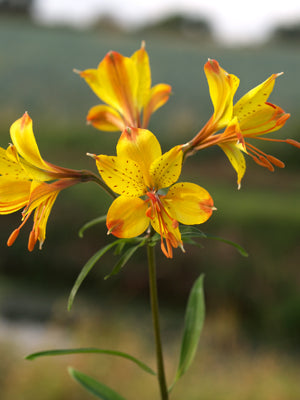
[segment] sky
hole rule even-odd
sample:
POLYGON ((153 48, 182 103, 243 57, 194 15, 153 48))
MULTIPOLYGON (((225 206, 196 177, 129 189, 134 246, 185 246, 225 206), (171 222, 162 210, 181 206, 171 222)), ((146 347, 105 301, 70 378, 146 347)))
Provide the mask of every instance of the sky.
POLYGON ((117 0, 35 0, 34 17, 45 23, 65 23, 83 28, 94 22, 102 15, 108 14, 118 19, 121 23, 129 28, 139 26, 146 22, 151 22, 176 12, 183 12, 190 15, 207 18, 213 29, 214 34, 219 41, 230 44, 244 44, 264 41, 277 25, 300 23, 300 0, 253 0, 249 1, 243 0, 117 0))

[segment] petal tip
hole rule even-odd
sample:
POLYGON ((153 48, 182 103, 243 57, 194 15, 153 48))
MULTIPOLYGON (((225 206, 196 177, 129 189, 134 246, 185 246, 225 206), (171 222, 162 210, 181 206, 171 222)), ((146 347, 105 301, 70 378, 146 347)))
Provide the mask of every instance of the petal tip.
POLYGON ((97 158, 96 154, 88 153, 86 153, 86 155, 92 158, 96 159, 97 158))

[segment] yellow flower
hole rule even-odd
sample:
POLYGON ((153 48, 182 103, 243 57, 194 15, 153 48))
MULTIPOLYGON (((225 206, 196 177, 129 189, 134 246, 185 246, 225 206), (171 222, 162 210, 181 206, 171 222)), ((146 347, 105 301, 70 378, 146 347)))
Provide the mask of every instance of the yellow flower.
POLYGON ((151 88, 151 73, 148 55, 143 42, 141 48, 137 51, 129 58, 122 55, 114 51, 110 51, 100 63, 97 69, 89 69, 79 72, 80 76, 84 78, 87 83, 95 93, 106 105, 98 105, 91 108, 87 116, 87 121, 99 130, 110 131, 122 131, 126 126, 147 128, 151 114, 168 101, 171 90, 170 86, 166 84, 158 84, 151 88))
POLYGON ((236 76, 229 74, 219 66, 218 62, 214 60, 209 60, 205 65, 204 69, 208 82, 211 97, 214 108, 214 112, 211 118, 201 131, 185 146, 187 153, 202 149, 216 144, 220 146, 227 156, 237 173, 237 181, 239 187, 246 169, 246 165, 243 152, 251 156, 256 163, 267 168, 273 172, 275 166, 283 168, 285 163, 270 155, 265 153, 246 141, 246 139, 256 139, 272 141, 285 142, 293 145, 299 148, 299 143, 291 139, 280 140, 280 139, 265 138, 261 136, 279 129, 282 127, 290 116, 290 114, 284 112, 280 107, 268 102, 268 98, 272 91, 275 83, 275 79, 283 73, 274 74, 262 83, 247 93, 233 106, 233 98, 239 84, 239 80, 236 76), (216 133, 220 130, 225 128, 225 131, 221 133, 216 133))
POLYGON ((120 238, 131 238, 140 235, 148 228, 150 222, 154 230, 161 235, 161 249, 167 257, 172 258, 172 248, 183 247, 180 232, 178 227, 179 223, 189 225, 203 223, 210 217, 214 208, 212 198, 205 189, 195 184, 185 182, 175 183, 181 174, 183 152, 181 146, 176 146, 166 153, 162 155, 160 144, 154 135, 149 130, 134 128, 126 128, 121 135, 117 145, 117 157, 102 155, 92 155, 95 159, 100 175, 107 185, 116 193, 120 195, 113 202, 107 214, 107 224, 108 232, 120 238))
POLYGON ((41 247, 45 239, 46 231, 46 226, 49 215, 58 193, 63 189, 78 183, 89 179, 87 174, 83 171, 76 171, 59 167, 49 163, 43 160, 38 149, 32 129, 32 120, 26 112, 23 117, 14 122, 11 127, 10 132, 12 143, 6 150, 0 147, 0 214, 9 214, 19 210, 24 207, 22 214, 22 223, 10 236, 7 243, 9 247, 14 243, 21 229, 34 210, 33 227, 29 236, 28 247, 29 251, 33 250, 38 239, 41 247))

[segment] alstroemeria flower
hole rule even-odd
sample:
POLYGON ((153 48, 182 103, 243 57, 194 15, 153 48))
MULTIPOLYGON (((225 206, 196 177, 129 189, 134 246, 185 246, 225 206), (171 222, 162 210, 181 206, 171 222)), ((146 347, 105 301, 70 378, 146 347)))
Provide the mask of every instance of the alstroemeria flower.
POLYGON ((247 93, 233 106, 233 97, 239 84, 239 80, 236 76, 229 74, 219 66, 218 62, 214 60, 210 60, 206 63, 204 68, 208 82, 211 97, 214 108, 214 112, 212 117, 204 127, 186 146, 187 153, 202 149, 216 144, 220 146, 227 156, 237 173, 238 177, 238 186, 240 187, 241 180, 246 170, 246 163, 243 154, 243 152, 251 156, 256 163, 267 168, 272 171, 274 170, 274 165, 278 167, 284 167, 284 163, 271 155, 265 153, 246 141, 248 139, 256 139, 283 142, 299 147, 299 143, 295 140, 289 139, 284 140, 260 137, 266 134, 280 129, 285 123, 290 116, 290 114, 284 112, 280 107, 268 102, 268 98, 272 91, 275 83, 275 79, 283 73, 274 74, 262 83, 247 93), (216 133, 220 130, 226 128, 223 133, 216 133))
POLYGON ((141 48, 137 51, 129 58, 122 55, 114 51, 110 51, 99 64, 97 69, 89 69, 82 71, 78 71, 80 76, 84 78, 87 83, 95 93, 106 105, 98 105, 90 109, 86 120, 99 130, 110 131, 122 131, 128 126, 140 128, 146 128, 149 122, 150 116, 169 99, 171 88, 168 84, 158 84, 151 88, 151 73, 148 55, 143 42, 141 48))
POLYGON ((120 196, 115 199, 109 209, 107 216, 107 224, 108 232, 120 238, 132 238, 140 235, 148 228, 150 223, 154 229, 161 237, 161 249, 167 257, 172 258, 172 248, 183 247, 180 232, 178 227, 179 223, 190 225, 203 223, 210 217, 214 208, 211 196, 205 189, 195 184, 185 182, 175 183, 181 174, 183 152, 181 146, 176 146, 166 153, 162 155, 160 144, 154 135, 148 130, 132 128, 128 128, 123 131, 117 145, 117 157, 102 155, 92 155, 96 161, 97 167, 102 178, 109 187, 120 196), (161 190, 169 188, 167 192, 161 190))
POLYGON ((78 171, 62 168, 49 163, 42 159, 32 129, 32 120, 26 112, 23 117, 14 122, 10 128, 10 132, 12 143, 6 150, 0 147, 0 214, 9 214, 24 208, 22 215, 22 223, 10 236, 7 243, 10 246, 14 243, 21 229, 33 212, 33 227, 29 236, 28 249, 32 251, 38 239, 41 247, 45 239, 47 220, 58 193, 63 189, 73 185, 90 179, 85 171, 78 171))

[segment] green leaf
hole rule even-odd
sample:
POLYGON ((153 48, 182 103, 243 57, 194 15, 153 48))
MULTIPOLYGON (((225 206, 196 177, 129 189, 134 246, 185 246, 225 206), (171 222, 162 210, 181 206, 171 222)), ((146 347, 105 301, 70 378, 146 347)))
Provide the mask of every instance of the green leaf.
POLYGON ((116 356, 124 358, 133 362, 139 366, 143 370, 153 375, 157 375, 152 369, 142 362, 136 358, 126 353, 112 350, 108 350, 95 348, 79 348, 77 349, 65 349, 47 350, 39 352, 33 353, 24 358, 28 360, 33 360, 40 357, 49 356, 54 356, 74 354, 83 353, 91 353, 104 354, 116 356))
POLYGON ((232 246, 236 248, 236 249, 242 256, 247 257, 248 257, 248 253, 247 252, 243 247, 232 241, 215 236, 209 235, 208 234, 207 238, 212 239, 223 242, 232 246))
POLYGON ((125 246, 126 246, 126 240, 121 241, 123 242, 118 243, 118 244, 115 249, 114 251, 114 255, 118 255, 122 254, 123 251, 125 246))
POLYGON ((204 246, 200 243, 199 243, 188 237, 182 237, 182 242, 185 243, 197 246, 197 247, 204 248, 204 246))
POLYGON ((70 311, 71 308, 78 290, 81 285, 83 281, 99 259, 108 251, 113 247, 117 245, 122 239, 113 242, 102 248, 93 255, 87 262, 82 269, 75 282, 69 296, 68 303, 68 310, 70 311))
POLYGON ((248 254, 244 248, 236 243, 232 241, 215 236, 207 234, 206 234, 197 228, 192 226, 188 226, 190 227, 182 227, 181 230, 182 241, 189 244, 200 245, 196 242, 194 242, 190 239, 195 238, 212 239, 217 240, 232 246, 236 248, 236 250, 243 256, 248 258, 248 254))
POLYGON ((88 391, 93 394, 97 397, 103 400, 125 400, 125 398, 120 395, 116 392, 107 386, 101 383, 87 375, 84 374, 70 367, 69 366, 68 371, 72 378, 85 388, 88 391))
POLYGON ((113 268, 113 269, 110 274, 106 275, 104 279, 106 280, 107 279, 114 275, 116 275, 125 265, 130 259, 139 247, 143 246, 145 244, 145 240, 141 242, 138 245, 130 247, 120 258, 113 268))
POLYGON ((88 222, 79 230, 78 234, 80 238, 83 238, 83 233, 88 229, 94 226, 95 225, 106 221, 106 215, 102 215, 104 216, 98 217, 88 222))
POLYGON ((196 238, 194 237, 203 238, 207 238, 207 235, 203 232, 197 228, 193 226, 189 226, 187 227, 182 227, 181 230, 181 234, 182 238, 196 238))
POLYGON ((203 285, 204 274, 202 274, 195 282, 190 292, 185 315, 185 321, 179 363, 174 381, 169 390, 170 391, 179 379, 189 368, 195 356, 197 348, 205 317, 205 309, 203 285))

